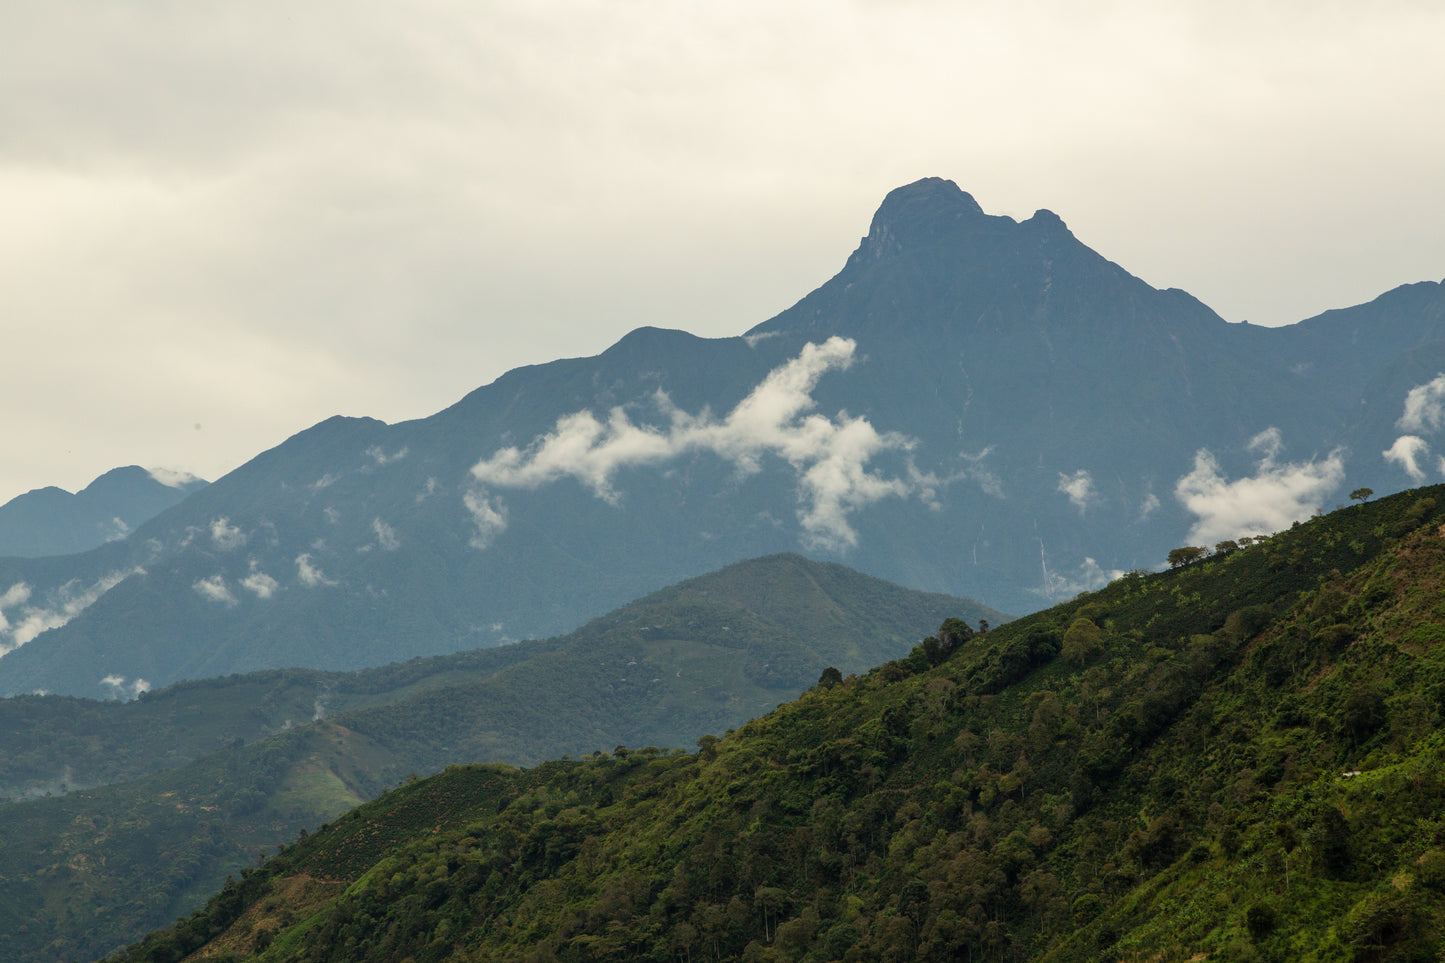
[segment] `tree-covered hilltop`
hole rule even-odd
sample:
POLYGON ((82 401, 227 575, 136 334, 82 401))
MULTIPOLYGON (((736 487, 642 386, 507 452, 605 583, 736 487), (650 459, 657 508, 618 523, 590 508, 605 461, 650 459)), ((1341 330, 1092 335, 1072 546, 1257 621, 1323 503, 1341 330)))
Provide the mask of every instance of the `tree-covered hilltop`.
POLYGON ((579 755, 622 744, 690 745, 701 732, 738 726, 806 690, 830 664, 856 672, 908 651, 919 633, 962 607, 971 617, 1002 618, 968 600, 908 590, 839 566, 787 554, 741 562, 653 593, 560 638, 424 659, 356 673, 285 670, 180 684, 124 704, 55 697, 0 700, 0 791, 66 793, 0 807, 0 958, 10 963, 97 958, 200 906, 225 880, 273 848, 417 773, 428 774, 459 762, 489 761, 529 765, 567 753, 579 755))
POLYGON ((783 554, 740 562, 651 593, 564 636, 426 658, 347 673, 289 668, 178 683, 128 701, 29 695, 0 699, 0 800, 32 798, 118 783, 186 764, 239 741, 248 743, 319 718, 338 715, 391 746, 407 731, 424 729, 404 772, 478 759, 524 765, 625 740, 689 743, 700 730, 738 724, 804 689, 830 662, 858 672, 909 648, 918 631, 950 613, 1002 623, 1008 617, 970 600, 906 589, 835 564, 783 554), (458 715, 472 715, 473 728, 498 730, 490 740, 471 730, 463 757, 435 744, 440 733, 457 726, 458 715))
POLYGON ((1445 930, 1445 648, 1439 587, 1445 580, 1445 491, 1437 487, 1359 505, 1156 575, 1135 573, 1067 604, 974 636, 952 621, 910 653, 858 677, 829 673, 799 699, 720 738, 704 735, 693 754, 629 748, 522 770, 493 766, 454 767, 360 807, 230 882, 203 910, 112 959, 118 961, 225 960, 1160 960, 1436 960, 1445 930))

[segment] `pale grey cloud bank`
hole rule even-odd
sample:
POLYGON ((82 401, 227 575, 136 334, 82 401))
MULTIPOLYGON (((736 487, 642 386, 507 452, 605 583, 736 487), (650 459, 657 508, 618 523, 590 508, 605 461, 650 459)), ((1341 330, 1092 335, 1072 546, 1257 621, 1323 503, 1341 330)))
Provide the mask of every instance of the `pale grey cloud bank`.
POLYGON ((813 412, 812 391, 823 374, 853 365, 856 342, 836 336, 821 344, 806 344, 798 357, 773 370, 723 419, 704 411, 696 416, 680 410, 660 391, 652 400, 666 427, 634 423, 625 407, 612 408, 604 422, 587 410, 561 417, 552 431, 525 448, 503 448, 471 468, 477 488, 465 496, 476 530, 474 545, 484 549, 506 526, 505 504, 492 492, 508 488, 534 489, 571 476, 585 485, 599 498, 616 505, 621 496, 612 483, 620 470, 661 465, 691 452, 707 451, 728 460, 740 478, 759 473, 766 458, 782 459, 796 474, 800 506, 797 513, 805 545, 839 552, 855 546, 857 535, 848 519, 852 513, 885 497, 914 497, 930 503, 941 480, 911 466, 904 476, 886 476, 867 467, 878 454, 911 450, 914 441, 896 432, 880 432, 866 420, 841 413, 832 418, 813 412))
POLYGON ((1041 206, 1060 212, 1081 239, 1154 284, 1187 288, 1229 318, 1281 324, 1445 272, 1445 195, 1434 188, 1445 162, 1445 128, 1432 123, 1445 7, 1401 0, 1366 5, 1127 0, 1102 6, 1055 0, 693 4, 434 0, 406 7, 369 0, 160 5, 140 0, 57 2, 8 5, 0 87, 0 306, 5 350, 0 353, 0 501, 44 484, 77 490, 111 466, 137 463, 215 477, 294 432, 339 412, 394 420, 430 414, 515 365, 597 352, 640 323, 732 336, 785 307, 837 270, 886 191, 926 175, 953 178, 991 211, 1025 217, 1041 206))

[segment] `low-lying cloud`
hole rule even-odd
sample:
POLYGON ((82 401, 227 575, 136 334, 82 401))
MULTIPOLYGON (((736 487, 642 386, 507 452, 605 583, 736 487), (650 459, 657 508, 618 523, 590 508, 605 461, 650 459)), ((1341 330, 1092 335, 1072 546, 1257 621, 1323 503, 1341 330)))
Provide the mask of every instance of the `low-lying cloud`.
POLYGON ((246 541, 246 535, 239 527, 232 525, 227 517, 222 517, 212 520, 210 528, 210 537, 214 547, 222 551, 228 551, 244 545, 246 541))
POLYGON ((142 678, 131 680, 119 675, 107 675, 100 680, 100 684, 111 691, 112 697, 124 701, 131 701, 139 697, 142 693, 150 691, 152 687, 150 682, 142 678))
POLYGON ((134 574, 144 574, 144 569, 138 568, 113 572, 86 586, 75 579, 50 592, 43 602, 32 604, 33 590, 29 583, 19 582, 10 586, 0 598, 0 657, 29 642, 42 633, 66 624, 126 578, 134 574))
POLYGON ((1001 480, 998 475, 986 466, 985 462, 993 451, 993 446, 988 446, 975 453, 964 451, 959 453, 959 457, 964 467, 958 477, 972 479, 984 493, 1001 499, 1005 497, 1001 480))
POLYGON ((328 586, 337 584, 332 580, 327 578, 321 570, 312 562, 310 553, 303 553, 295 559, 297 570, 297 577, 301 584, 307 587, 328 586))
POLYGON ((1344 454, 1338 450, 1319 460, 1296 463, 1282 463, 1277 460, 1283 444, 1278 429, 1270 428, 1251 439, 1248 448, 1260 456, 1254 476, 1230 481, 1225 478, 1214 455, 1204 448, 1196 452, 1193 470, 1176 481, 1175 496, 1198 519, 1186 537, 1190 542, 1207 546, 1242 534, 1276 532, 1315 513, 1344 478, 1344 454))
POLYGON ((405 446, 392 453, 388 454, 378 445, 366 449, 365 454, 374 461, 377 466, 383 466, 404 459, 410 450, 405 446))
POLYGON ((741 478, 760 472, 764 458, 771 456, 787 461, 797 475, 799 506, 797 513, 805 543, 813 547, 840 551, 855 545, 858 538, 848 519, 852 513, 885 497, 932 499, 940 479, 910 467, 901 478, 868 471, 869 461, 883 452, 911 450, 913 440, 895 432, 879 432, 866 420, 841 413, 834 419, 808 412, 816 405, 811 394, 822 374, 851 367, 857 343, 836 336, 821 344, 806 344, 798 357, 775 369, 722 420, 705 410, 696 416, 679 410, 662 391, 652 399, 669 424, 664 428, 635 424, 622 406, 611 409, 604 423, 587 410, 560 417, 554 429, 525 448, 503 448, 471 468, 476 486, 463 497, 475 525, 474 546, 485 547, 507 526, 505 506, 490 493, 499 488, 535 489, 570 476, 613 505, 621 500, 613 481, 621 469, 659 465, 686 454, 707 451, 730 461, 741 478))
POLYGON ((1073 506, 1082 516, 1090 506, 1097 502, 1098 498, 1091 475, 1087 470, 1081 469, 1070 475, 1059 473, 1057 490, 1066 495, 1073 506))
POLYGON ((394 528, 378 517, 373 520, 373 531, 376 536, 379 547, 386 551, 394 551, 401 546, 400 540, 394 528))
POLYGON ((1397 420, 1396 427, 1405 432, 1412 433, 1434 432, 1445 425, 1445 373, 1440 373, 1430 382, 1412 388, 1406 395, 1402 416, 1397 420))
POLYGON ((1381 453, 1386 461, 1396 464, 1400 467, 1417 483, 1425 481, 1426 472, 1420 463, 1430 454, 1430 444, 1424 439, 1415 435, 1402 435, 1397 438, 1389 449, 1381 453))
MULTIPOLYGON (((1412 388, 1406 395, 1402 413, 1395 426, 1406 433, 1399 436, 1382 454, 1385 460, 1398 466, 1417 484, 1425 481, 1427 473, 1424 463, 1430 455, 1430 443, 1420 435, 1438 431, 1445 423, 1445 373, 1441 373, 1429 382, 1412 388)), ((1437 468, 1445 475, 1445 458, 1437 458, 1437 468)))
POLYGON ((1123 575, 1122 570, 1105 570, 1093 557, 1086 557, 1073 571, 1049 569, 1046 556, 1043 560, 1043 583, 1035 592, 1050 600, 1073 598, 1083 592, 1097 590, 1123 575))
POLYGON ((242 587, 253 593, 260 599, 270 599, 280 587, 279 582, 268 574, 253 567, 253 571, 240 582, 242 587))
POLYGON ((197 580, 193 585, 193 589, 204 598, 210 601, 230 606, 237 604, 237 600, 226 584, 223 576, 218 574, 205 579, 197 580))
POLYGON ((146 469, 150 477, 155 481, 168 487, 180 489, 201 481, 199 477, 187 472, 168 469, 146 469))

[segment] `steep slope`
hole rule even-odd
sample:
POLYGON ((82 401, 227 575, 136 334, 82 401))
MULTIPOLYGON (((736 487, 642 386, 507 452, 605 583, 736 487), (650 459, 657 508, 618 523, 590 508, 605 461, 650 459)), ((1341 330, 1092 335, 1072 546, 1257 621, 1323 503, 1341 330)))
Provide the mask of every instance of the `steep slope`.
POLYGON ((1047 210, 1023 221, 988 215, 952 182, 931 178, 890 192, 844 270, 793 307, 738 338, 700 339, 682 332, 641 327, 595 358, 569 359, 512 371, 430 418, 389 426, 370 419, 331 419, 270 450, 119 542, 63 562, 0 560, 0 693, 44 690, 96 696, 107 676, 154 684, 290 664, 338 670, 558 633, 667 583, 748 557, 800 549, 906 585, 970 596, 1008 612, 1030 611, 1105 583, 1112 573, 1159 565, 1171 547, 1277 530, 1363 485, 1384 493, 1429 478, 1445 397, 1432 372, 1445 355, 1445 287, 1426 282, 1284 329, 1228 324, 1184 291, 1158 291, 1086 246, 1047 210), (1418 400, 1419 425, 1400 426, 1407 397, 1418 400))
POLYGON ((1094 594, 976 637, 933 639, 865 676, 826 685, 688 756, 628 752, 522 770, 461 766, 365 805, 232 883, 202 911, 113 959, 135 961, 227 954, 234 959, 766 959, 787 960, 944 959, 1437 959, 1445 931, 1445 744, 1441 741, 1445 664, 1437 607, 1445 565, 1444 489, 1436 488, 1342 510, 1246 548, 1158 575, 1125 577, 1094 594))
POLYGON ((998 614, 956 598, 909 591, 837 566, 786 554, 740 563, 639 600, 564 637, 417 661, 348 675, 293 670, 179 685, 126 704, 23 696, 0 705, 0 783, 29 791, 79 789, 62 796, 0 806, 0 935, 0 957, 10 961, 92 959, 193 908, 264 849, 282 842, 403 780, 457 763, 487 760, 529 765, 565 753, 582 754, 619 745, 691 745, 703 732, 731 730, 808 687, 829 666, 852 672, 907 651, 913 639, 955 612, 998 621, 998 614))
POLYGON ((76 494, 56 487, 37 489, 14 498, 0 506, 0 557, 37 557, 72 554, 89 550, 106 542, 122 538, 139 526, 206 484, 203 480, 187 477, 162 482, 155 474, 135 465, 106 472, 76 494))

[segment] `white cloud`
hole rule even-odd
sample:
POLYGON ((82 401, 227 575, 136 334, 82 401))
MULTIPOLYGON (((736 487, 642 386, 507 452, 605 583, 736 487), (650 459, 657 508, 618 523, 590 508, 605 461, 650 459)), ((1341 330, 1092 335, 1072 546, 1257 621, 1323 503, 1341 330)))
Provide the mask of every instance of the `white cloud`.
POLYGON ((463 502, 471 517, 475 530, 469 541, 472 547, 484 550, 507 526, 506 508, 500 499, 495 499, 484 492, 475 490, 464 493, 463 502))
POLYGON ((88 586, 82 586, 78 580, 73 580, 52 591, 43 604, 29 605, 34 593, 30 586, 23 582, 12 585, 0 599, 0 657, 29 642, 45 631, 63 626, 107 592, 132 574, 143 574, 145 570, 138 568, 110 573, 88 586), (12 616, 5 615, 4 609, 12 609, 12 616))
MULTIPOLYGON (((30 586, 24 582, 19 582, 12 585, 0 598, 0 619, 3 620, 3 610, 12 606, 24 604, 29 598, 31 594, 30 586)), ((4 626, 4 622, 0 620, 0 628, 4 626)))
POLYGON ((400 540, 394 529, 380 518, 375 518, 373 524, 373 530, 377 538, 379 546, 385 551, 395 551, 400 545, 400 540))
POLYGON ((1148 491, 1142 503, 1137 517, 1139 522, 1146 521, 1161 505, 1160 499, 1152 491, 1148 491))
POLYGON ((1417 483, 1422 482, 1427 474, 1420 466, 1420 460, 1428 455, 1430 450, 1429 443, 1419 436, 1411 435, 1402 435, 1395 440, 1391 447, 1382 453, 1385 460, 1397 464, 1417 483))
POLYGON ((230 524, 228 517, 223 516, 213 520, 210 527, 210 537, 213 545, 219 550, 228 551, 244 545, 246 541, 246 535, 237 527, 230 524))
POLYGON ((163 485, 174 488, 182 488, 200 481, 199 477, 188 472, 166 469, 153 468, 147 470, 151 478, 163 485))
POLYGON ((377 466, 383 466, 401 460, 407 456, 409 449, 404 447, 389 455, 378 445, 366 449, 365 454, 373 460, 377 466))
POLYGON ((13 641, 13 631, 10 622, 5 613, 7 609, 14 609, 25 604, 29 600, 31 593, 30 586, 24 582, 16 582, 0 597, 0 657, 22 643, 13 641))
POLYGON ((1196 453, 1193 470, 1176 481, 1175 496, 1198 519, 1186 537, 1191 543, 1207 545, 1251 531, 1278 531, 1313 514, 1344 478, 1343 454, 1337 450, 1320 460, 1301 463, 1277 463, 1276 458, 1281 446, 1278 432, 1270 428, 1251 441, 1249 448, 1262 454, 1255 476, 1229 481, 1222 475, 1217 459, 1204 448, 1196 453))
POLYGON ((1402 415, 1396 422, 1396 427, 1405 432, 1422 433, 1437 431, 1445 422, 1445 373, 1441 373, 1430 382, 1412 388, 1407 394, 1402 415))
POLYGON ((125 677, 113 674, 105 676, 100 681, 100 685, 112 688, 114 697, 127 701, 136 699, 141 694, 150 690, 152 686, 150 682, 142 678, 138 678, 128 683, 125 677))
POLYGON ((621 406, 611 410, 605 423, 586 410, 561 417, 553 430, 525 449, 503 448, 471 468, 478 487, 464 497, 477 529, 472 543, 483 547, 506 526, 505 508, 488 493, 493 488, 535 488, 572 476, 603 500, 616 505, 620 496, 612 484, 618 471, 625 468, 660 464, 691 451, 710 451, 732 462, 740 477, 760 472, 765 456, 784 459, 796 472, 800 505, 797 514, 808 546, 839 551, 857 543, 848 515, 886 496, 931 498, 939 479, 912 469, 906 478, 882 476, 865 467, 879 453, 910 450, 913 440, 894 432, 879 433, 868 421, 841 413, 834 419, 806 413, 815 406, 811 393, 822 374, 852 366, 856 343, 836 336, 821 344, 806 344, 798 357, 775 369, 721 421, 706 411, 695 416, 679 410, 660 391, 653 399, 670 423, 665 429, 635 424, 621 406))
POLYGON ((246 578, 242 579, 240 584, 261 599, 270 599, 280 586, 276 579, 261 571, 252 571, 246 578))
POLYGON ((226 585, 224 577, 218 574, 208 578, 199 580, 193 583, 193 589, 208 600, 229 606, 237 604, 237 600, 226 585))
POLYGON ((321 570, 313 564, 309 553, 304 553, 295 559, 298 580, 307 587, 314 587, 320 585, 336 585, 334 581, 327 578, 321 570))
POLYGON ((1066 573, 1048 569, 1045 562, 1043 574, 1044 582, 1042 586, 1032 591, 1049 599, 1067 599, 1086 591, 1091 591, 1101 588, 1124 574, 1122 570, 1104 570, 1094 558, 1086 557, 1072 573, 1066 573))
POLYGON ((1252 437, 1246 445, 1246 450, 1258 454, 1261 459, 1261 465, 1272 467, 1283 448, 1282 434, 1277 427, 1269 427, 1252 437))
POLYGON ((104 531, 104 538, 106 542, 118 541, 124 539, 130 532, 130 528, 120 517, 113 517, 107 525, 108 531, 104 531))
POLYGON ((1059 472, 1057 490, 1066 495, 1073 506, 1082 514, 1092 505, 1099 501, 1090 472, 1081 468, 1069 476, 1059 472))
POLYGON ((984 463, 993 450, 991 445, 975 453, 965 451, 958 453, 965 466, 961 476, 973 479, 984 493, 999 498, 1005 498, 1001 481, 998 475, 986 467, 984 463))

